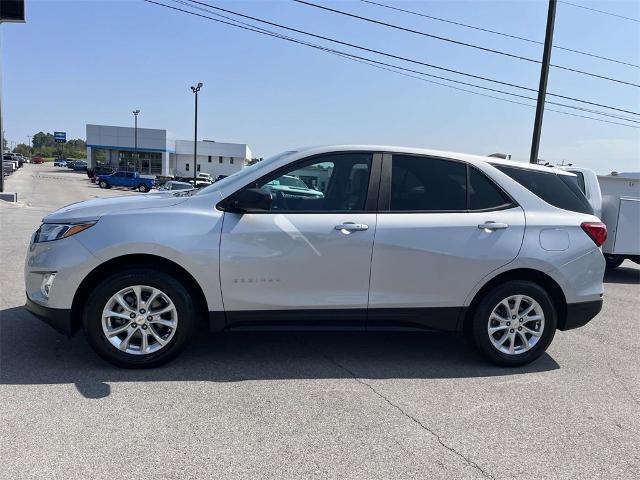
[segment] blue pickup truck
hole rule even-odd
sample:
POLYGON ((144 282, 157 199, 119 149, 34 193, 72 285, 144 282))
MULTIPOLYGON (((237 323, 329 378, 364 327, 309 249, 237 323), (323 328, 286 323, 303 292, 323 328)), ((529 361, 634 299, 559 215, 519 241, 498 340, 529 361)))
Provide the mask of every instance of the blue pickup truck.
POLYGON ((155 186, 155 180, 148 178, 141 177, 138 172, 118 171, 109 175, 99 175, 97 178, 97 182, 100 188, 111 188, 112 186, 127 187, 132 189, 136 189, 141 192, 147 192, 155 186))

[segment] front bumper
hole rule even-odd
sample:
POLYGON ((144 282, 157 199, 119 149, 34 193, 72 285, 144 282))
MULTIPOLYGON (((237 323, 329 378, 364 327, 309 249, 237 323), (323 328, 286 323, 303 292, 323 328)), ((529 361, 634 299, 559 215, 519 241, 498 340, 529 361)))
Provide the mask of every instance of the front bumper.
POLYGON ((70 337, 72 335, 73 331, 71 319, 71 309, 61 309, 46 307, 39 304, 31 300, 27 297, 25 308, 38 318, 59 332, 70 337))
POLYGON ((598 300, 578 303, 571 303, 567 305, 566 315, 564 319, 560 319, 558 326, 558 330, 568 330, 581 327, 585 325, 601 311, 603 303, 602 299, 598 300))

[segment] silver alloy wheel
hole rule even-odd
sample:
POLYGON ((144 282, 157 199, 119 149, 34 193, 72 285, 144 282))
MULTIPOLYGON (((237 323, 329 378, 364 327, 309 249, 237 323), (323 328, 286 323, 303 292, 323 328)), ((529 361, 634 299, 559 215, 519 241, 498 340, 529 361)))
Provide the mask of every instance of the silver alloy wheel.
POLYGON ((114 294, 107 302, 102 313, 102 328, 105 336, 112 345, 125 353, 139 355, 154 353, 162 349, 170 342, 174 335, 178 324, 178 317, 176 308, 169 296, 157 288, 144 285, 135 285, 123 289, 114 294))
POLYGON ((494 347, 499 351, 506 354, 515 355, 523 353, 534 347, 540 339, 543 333, 545 324, 544 313, 540 305, 531 297, 524 295, 512 295, 499 302, 492 311, 488 321, 487 332, 494 347))

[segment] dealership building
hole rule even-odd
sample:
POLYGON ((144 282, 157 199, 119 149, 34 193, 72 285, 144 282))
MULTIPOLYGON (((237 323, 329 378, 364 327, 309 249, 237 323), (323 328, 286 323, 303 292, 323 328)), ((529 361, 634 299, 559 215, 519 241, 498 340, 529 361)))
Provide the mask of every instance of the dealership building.
MULTIPOLYGON (((137 168, 142 175, 193 176, 194 140, 177 140, 169 138, 166 129, 137 128, 137 136, 135 128, 104 125, 86 124, 87 161, 89 169, 101 165, 107 165, 117 169, 128 169, 137 168)), ((205 140, 197 142, 197 152, 196 171, 210 174, 214 177, 218 175, 229 175, 243 168, 247 161, 251 159, 251 151, 246 144, 227 143, 205 140)))

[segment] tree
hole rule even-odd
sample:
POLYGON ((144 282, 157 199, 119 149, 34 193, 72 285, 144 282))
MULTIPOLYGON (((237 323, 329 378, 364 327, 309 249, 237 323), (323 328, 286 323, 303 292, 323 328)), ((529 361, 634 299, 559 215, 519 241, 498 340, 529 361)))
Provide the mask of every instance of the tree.
POLYGON ((50 133, 45 133, 41 131, 32 136, 32 144, 34 149, 37 150, 43 149, 45 147, 55 147, 55 143, 53 135, 50 133))
POLYGON ((29 147, 25 144, 21 143, 14 148, 13 152, 16 153, 20 154, 26 157, 27 156, 31 156, 31 152, 29 147))
POLYGON ((263 158, 261 157, 257 158, 253 158, 247 161, 247 165, 249 166, 254 164, 258 162, 263 160, 263 158))

